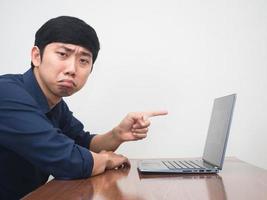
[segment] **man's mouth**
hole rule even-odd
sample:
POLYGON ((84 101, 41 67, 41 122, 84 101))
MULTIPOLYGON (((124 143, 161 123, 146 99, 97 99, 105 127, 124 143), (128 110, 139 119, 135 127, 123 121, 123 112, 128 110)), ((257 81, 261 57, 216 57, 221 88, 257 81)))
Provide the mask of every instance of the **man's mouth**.
POLYGON ((66 79, 62 79, 64 80, 61 80, 57 83, 59 83, 59 86, 70 88, 72 88, 76 87, 76 83, 72 80, 66 79))

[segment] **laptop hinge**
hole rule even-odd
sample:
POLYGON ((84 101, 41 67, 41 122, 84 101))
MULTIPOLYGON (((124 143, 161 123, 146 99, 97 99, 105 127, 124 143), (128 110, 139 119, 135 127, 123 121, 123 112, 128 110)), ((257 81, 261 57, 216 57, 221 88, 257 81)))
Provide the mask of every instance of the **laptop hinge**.
POLYGON ((221 169, 220 167, 209 162, 202 158, 203 162, 208 164, 209 165, 210 165, 214 168, 222 170, 221 169))

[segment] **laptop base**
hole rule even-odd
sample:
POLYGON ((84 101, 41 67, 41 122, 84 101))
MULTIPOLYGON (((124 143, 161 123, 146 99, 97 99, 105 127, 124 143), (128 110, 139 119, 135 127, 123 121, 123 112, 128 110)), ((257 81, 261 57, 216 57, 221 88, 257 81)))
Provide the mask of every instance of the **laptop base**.
POLYGON ((220 169, 211 166, 201 160, 187 160, 173 159, 170 159, 166 160, 143 160, 138 163, 138 171, 142 173, 168 173, 187 174, 211 174, 218 173, 220 169), (184 163, 188 165, 186 165, 182 164, 184 163))

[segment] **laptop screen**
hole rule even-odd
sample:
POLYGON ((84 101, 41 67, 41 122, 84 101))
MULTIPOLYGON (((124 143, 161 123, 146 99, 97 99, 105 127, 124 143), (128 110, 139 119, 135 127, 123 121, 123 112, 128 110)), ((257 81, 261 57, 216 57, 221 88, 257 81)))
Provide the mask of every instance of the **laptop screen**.
POLYGON ((224 160, 224 156, 226 148, 229 133, 231 122, 234 106, 236 97, 236 93, 231 95, 225 96, 224 97, 216 98, 214 101, 208 132, 205 146, 203 156, 203 160, 211 164, 216 166, 220 169, 222 169, 222 165, 224 160))

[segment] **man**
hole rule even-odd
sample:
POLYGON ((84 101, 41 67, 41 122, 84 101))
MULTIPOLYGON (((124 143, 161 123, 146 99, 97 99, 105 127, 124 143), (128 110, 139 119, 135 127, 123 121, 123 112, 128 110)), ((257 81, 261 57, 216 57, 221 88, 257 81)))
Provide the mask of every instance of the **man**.
POLYGON ((168 114, 164 111, 133 113, 128 114, 120 123, 107 133, 99 135, 93 135, 83 130, 83 124, 74 117, 62 97, 70 96, 82 88, 91 72, 99 50, 99 42, 95 30, 83 21, 74 17, 62 16, 47 21, 35 34, 35 44, 31 52, 31 68, 23 74, 11 75, 4 75, 0 77, 0 182, 0 199, 18 199, 45 183, 50 174, 59 179, 70 179, 85 178, 102 173, 107 169, 118 168, 129 164, 127 157, 113 153, 123 142, 143 139, 148 135, 149 117, 168 114))

